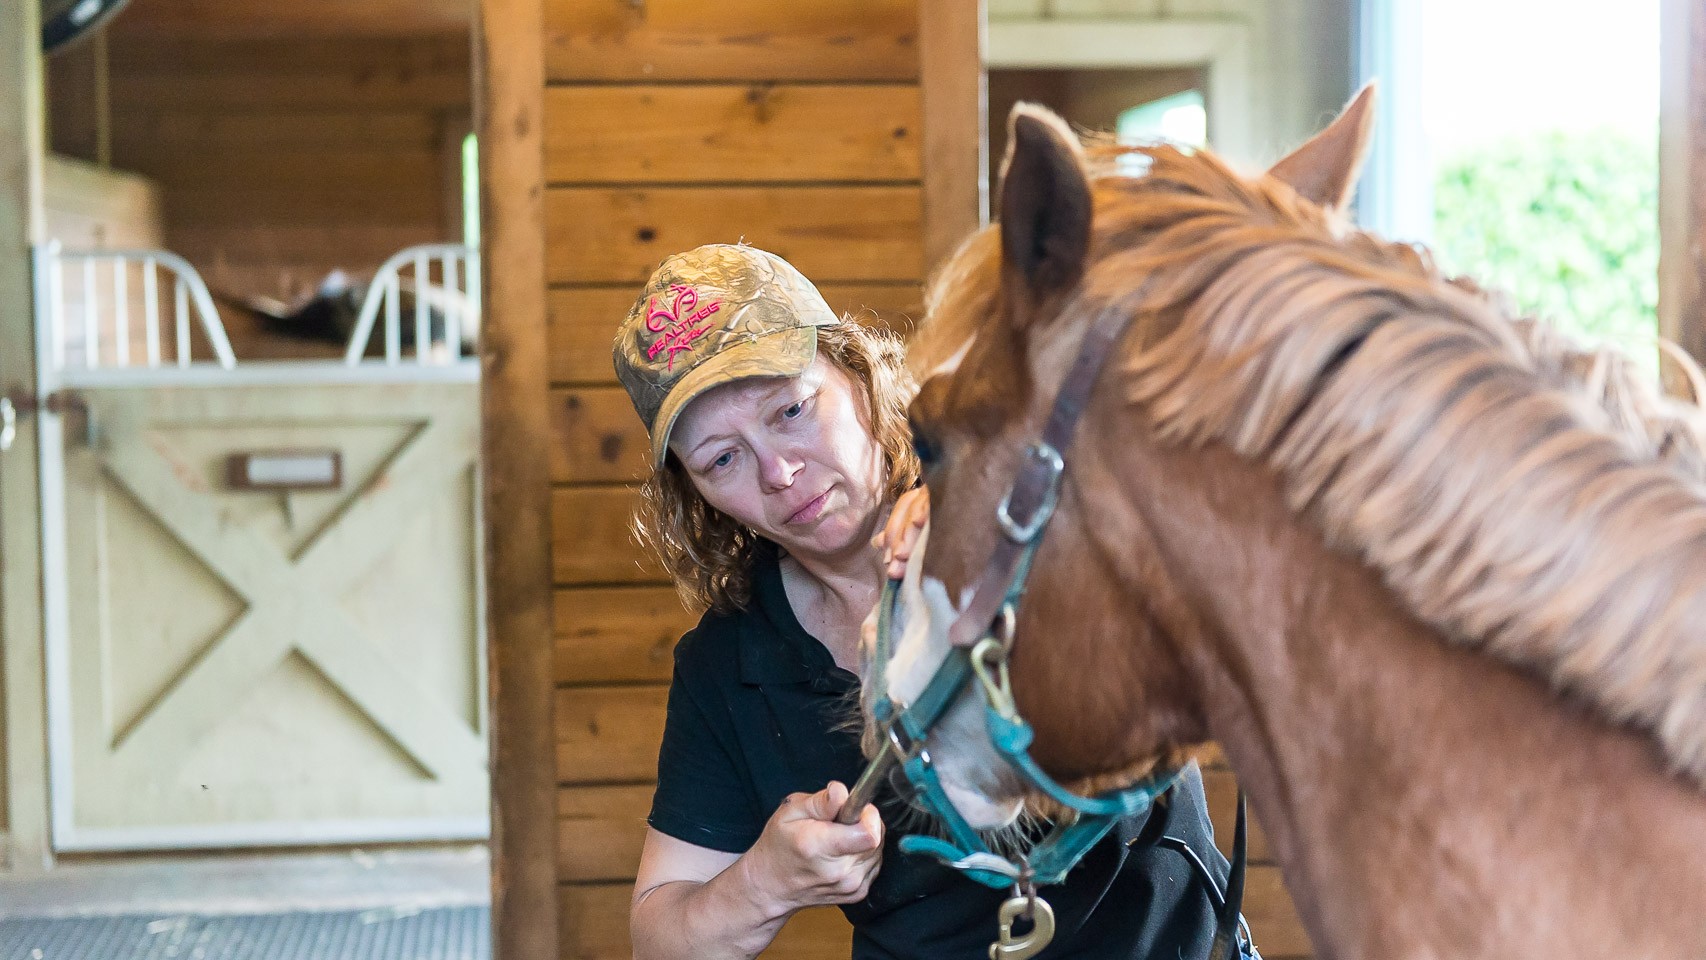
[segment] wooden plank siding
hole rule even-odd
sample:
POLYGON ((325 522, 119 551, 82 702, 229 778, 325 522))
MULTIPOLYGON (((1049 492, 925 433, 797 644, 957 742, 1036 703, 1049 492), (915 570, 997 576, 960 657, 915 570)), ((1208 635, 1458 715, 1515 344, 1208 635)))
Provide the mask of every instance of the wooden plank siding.
POLYGON ((555 83, 687 81, 872 82, 917 80, 920 68, 917 46, 918 0, 720 0, 715 4, 694 0, 650 0, 642 5, 563 0, 547 0, 545 23, 545 57, 550 80, 555 83))
MULTIPOLYGON (((816 281, 834 308, 903 329, 920 314, 926 267, 950 250, 980 218, 981 136, 976 120, 982 95, 975 3, 949 0, 932 11, 940 62, 921 69, 918 53, 920 0, 729 0, 709 7, 692 0, 651 0, 641 7, 576 0, 546 0, 545 194, 554 635, 556 805, 560 956, 585 960, 629 957, 628 900, 645 830, 675 640, 696 621, 628 532, 637 483, 645 469, 646 437, 609 365, 614 329, 660 258, 702 243, 744 240, 783 255, 816 281), (921 76, 940 86, 933 102, 921 87, 921 76)), ((1252 833, 1246 911, 1267 957, 1306 956, 1307 943, 1259 827, 1252 833)), ((823 908, 795 917, 765 956, 802 960, 847 956, 849 929, 838 911, 823 908)), ((1206 781, 1218 838, 1230 847, 1237 784, 1216 753, 1209 754, 1206 781)))
POLYGON ((799 185, 749 186, 553 186, 546 195, 548 275, 553 284, 626 285, 636 292, 663 257, 707 243, 745 241, 782 256, 815 281, 920 282, 924 269, 921 236, 921 191, 914 185, 799 185))
MULTIPOLYGON (((652 0, 641 6, 577 0, 545 0, 544 144, 550 398, 556 748, 561 957, 628 957, 627 904, 649 805, 674 642, 696 620, 628 534, 635 485, 645 469, 645 435, 610 367, 613 332, 645 279, 663 256, 702 244, 743 240, 786 257, 819 285, 834 309, 903 330, 920 314, 925 273, 922 102, 918 53, 918 0, 652 0)), ((793 920, 765 956, 799 960, 847 956, 849 930, 838 910, 817 910, 793 920)))

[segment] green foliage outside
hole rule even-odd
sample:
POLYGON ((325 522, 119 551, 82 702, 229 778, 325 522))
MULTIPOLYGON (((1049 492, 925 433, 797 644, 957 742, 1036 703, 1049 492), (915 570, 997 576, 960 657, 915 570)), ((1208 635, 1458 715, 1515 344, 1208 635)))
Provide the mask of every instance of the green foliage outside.
POLYGON ((1657 138, 1606 130, 1594 133, 1547 133, 1522 136, 1465 151, 1439 164, 1435 186, 1435 252, 1444 270, 1473 277, 1484 286, 1503 290, 1521 307, 1585 338, 1614 343, 1636 356, 1655 360, 1650 346, 1657 332, 1658 204, 1657 138))

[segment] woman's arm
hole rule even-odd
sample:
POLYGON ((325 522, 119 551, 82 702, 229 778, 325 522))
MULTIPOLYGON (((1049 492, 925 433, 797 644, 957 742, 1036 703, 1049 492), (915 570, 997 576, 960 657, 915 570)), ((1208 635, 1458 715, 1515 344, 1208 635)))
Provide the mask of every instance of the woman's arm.
POLYGON ((859 824, 841 825, 833 822, 848 792, 838 781, 815 794, 791 794, 771 817, 754 847, 739 855, 697 846, 650 829, 646 835, 629 919, 635 960, 750 960, 767 947, 793 912, 809 906, 862 901, 880 866, 882 825, 874 806, 866 808, 859 824))

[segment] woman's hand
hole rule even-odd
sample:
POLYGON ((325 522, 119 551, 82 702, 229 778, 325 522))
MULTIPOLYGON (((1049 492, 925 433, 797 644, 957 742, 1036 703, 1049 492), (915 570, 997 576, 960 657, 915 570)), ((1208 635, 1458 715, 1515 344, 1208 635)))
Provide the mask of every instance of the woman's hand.
POLYGON ((792 793, 770 818, 757 842, 741 860, 752 889, 783 912, 812 906, 863 901, 881 865, 883 826, 875 804, 867 805, 857 824, 837 824, 835 819, 848 795, 848 788, 840 782, 833 782, 815 794, 792 793))
POLYGON ((897 500, 884 527, 873 540, 872 545, 882 551, 881 562, 886 578, 897 579, 904 577, 907 563, 919 536, 929 519, 929 498, 927 488, 919 486, 902 494, 897 500))

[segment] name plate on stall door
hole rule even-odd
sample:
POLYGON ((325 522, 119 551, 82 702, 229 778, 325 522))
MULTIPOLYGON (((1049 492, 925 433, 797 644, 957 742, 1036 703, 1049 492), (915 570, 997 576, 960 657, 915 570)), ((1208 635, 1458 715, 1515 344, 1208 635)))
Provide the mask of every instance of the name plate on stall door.
POLYGON ((263 491, 317 490, 337 489, 341 484, 341 454, 336 449, 241 452, 230 454, 227 463, 227 482, 232 489, 263 491))

